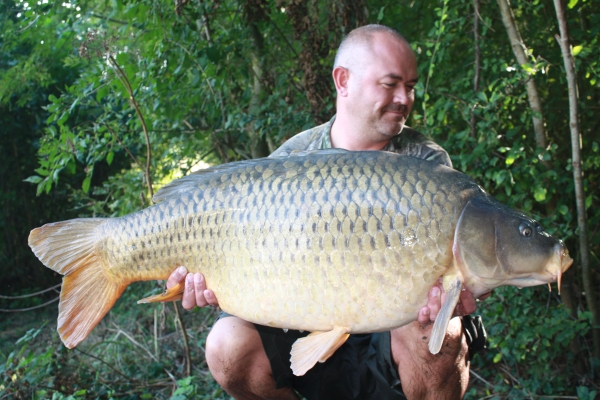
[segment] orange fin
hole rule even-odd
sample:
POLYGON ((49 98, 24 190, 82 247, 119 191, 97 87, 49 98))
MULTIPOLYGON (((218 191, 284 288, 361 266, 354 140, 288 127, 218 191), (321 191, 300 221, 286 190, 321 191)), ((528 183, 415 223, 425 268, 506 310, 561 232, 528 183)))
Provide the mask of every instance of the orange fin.
POLYGON ((162 293, 157 295, 147 297, 142 299, 137 302, 139 304, 157 302, 170 302, 179 300, 183 297, 183 293, 185 288, 185 283, 181 282, 171 288, 166 290, 162 293))
POLYGON ((346 341, 349 336, 349 329, 344 327, 334 327, 331 331, 323 332, 314 332, 303 338, 298 339, 293 345, 291 351, 291 368, 295 376, 302 376, 318 362, 324 362, 346 341))
POLYGON ((62 340, 66 347, 72 348, 86 338, 91 331, 111 308, 127 286, 127 284, 116 283, 107 278, 103 272, 100 258, 95 251, 95 244, 99 237, 99 233, 96 228, 107 220, 95 219, 77 219, 44 225, 31 231, 28 243, 37 257, 49 268, 64 275, 59 305, 58 325, 57 329, 62 340))

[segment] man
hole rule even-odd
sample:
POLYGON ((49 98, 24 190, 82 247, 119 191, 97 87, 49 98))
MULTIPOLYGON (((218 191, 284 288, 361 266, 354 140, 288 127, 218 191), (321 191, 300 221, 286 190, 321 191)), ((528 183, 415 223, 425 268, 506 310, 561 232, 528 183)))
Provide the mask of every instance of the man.
MULTIPOLYGON (((295 339, 308 334, 258 326, 233 316, 223 316, 216 322, 207 339, 206 350, 207 363, 214 377, 228 393, 237 399, 299 399, 296 391, 309 399, 403 399, 452 399, 464 396, 468 381, 469 362, 467 342, 459 318, 451 320, 442 350, 438 355, 431 355, 427 346, 431 329, 444 298, 443 290, 436 286, 430 290, 428 304, 420 310, 418 321, 390 332, 367 335, 354 335, 323 364, 318 364, 301 377, 294 376, 289 368, 289 351, 295 339)), ((333 147, 351 150, 385 150, 423 158, 451 166, 448 154, 439 146, 418 132, 404 126, 414 101, 414 87, 418 80, 416 58, 407 41, 394 30, 380 25, 370 25, 353 30, 341 44, 334 63, 333 77, 337 93, 337 115, 328 123, 296 135, 274 152, 271 156, 285 156, 295 151, 333 147)), ((186 287, 182 302, 184 308, 219 304, 213 292, 208 290, 201 274, 186 274, 185 268, 181 267, 168 279, 168 288, 185 279, 186 287)), ((475 300, 469 292, 463 291, 456 315, 464 315, 476 310, 475 300)))

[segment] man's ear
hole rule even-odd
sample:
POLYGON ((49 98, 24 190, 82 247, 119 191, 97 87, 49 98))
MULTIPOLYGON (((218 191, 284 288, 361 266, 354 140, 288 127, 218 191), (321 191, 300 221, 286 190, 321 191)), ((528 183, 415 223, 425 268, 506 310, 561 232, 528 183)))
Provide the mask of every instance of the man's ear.
POLYGON ((336 89, 339 96, 346 97, 348 94, 348 82, 350 73, 349 69, 339 66, 333 70, 332 74, 336 89))

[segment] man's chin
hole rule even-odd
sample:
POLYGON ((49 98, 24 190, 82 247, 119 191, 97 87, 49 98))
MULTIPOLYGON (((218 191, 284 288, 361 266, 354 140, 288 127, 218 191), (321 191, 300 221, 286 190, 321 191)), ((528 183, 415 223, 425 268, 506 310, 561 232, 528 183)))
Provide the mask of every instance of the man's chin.
POLYGON ((401 121, 396 121, 392 123, 381 124, 379 131, 379 132, 385 136, 390 138, 396 136, 401 133, 403 129, 405 124, 405 120, 404 119, 401 121))

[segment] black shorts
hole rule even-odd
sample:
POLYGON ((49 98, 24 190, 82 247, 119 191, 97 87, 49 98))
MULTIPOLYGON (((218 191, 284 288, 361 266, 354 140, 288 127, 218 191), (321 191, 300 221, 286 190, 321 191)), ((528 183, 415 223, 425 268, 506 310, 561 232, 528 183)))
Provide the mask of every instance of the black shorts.
MULTIPOLYGON (((396 367, 392 361, 390 332, 351 335, 345 343, 324 363, 318 363, 303 376, 295 376, 290 367, 290 353, 293 343, 299 338, 306 336, 311 332, 285 331, 280 328, 273 328, 255 324, 271 366, 274 379, 278 388, 290 387, 309 400, 364 400, 368 399, 387 400, 400 400, 405 399, 396 367)), ((480 317, 464 316, 462 323, 469 347, 470 356, 485 347, 486 335, 480 317)), ((230 315, 222 312, 220 318, 230 315)))
POLYGON ((255 325, 260 335, 264 347, 271 364, 274 378, 278 388, 285 387, 292 388, 309 400, 327 400, 380 399, 399 400, 406 399, 402 391, 397 371, 392 360, 391 353, 390 332, 386 332, 370 334, 351 335, 345 343, 327 360, 323 363, 318 363, 303 376, 294 376, 290 367, 290 353, 292 344, 299 338, 307 335, 311 332, 301 332, 291 330, 286 333, 281 329, 255 325))
MULTIPOLYGON (((318 363, 303 376, 295 376, 290 367, 290 353, 292 345, 298 338, 306 336, 310 333, 291 330, 287 332, 280 328, 273 328, 255 324, 271 366, 274 379, 278 388, 290 387, 309 400, 362 400, 366 399, 397 400, 406 399, 402 391, 397 369, 392 360, 391 351, 390 332, 351 335, 345 343, 324 363, 318 363)), ((222 312, 220 318, 230 315, 222 312)))

